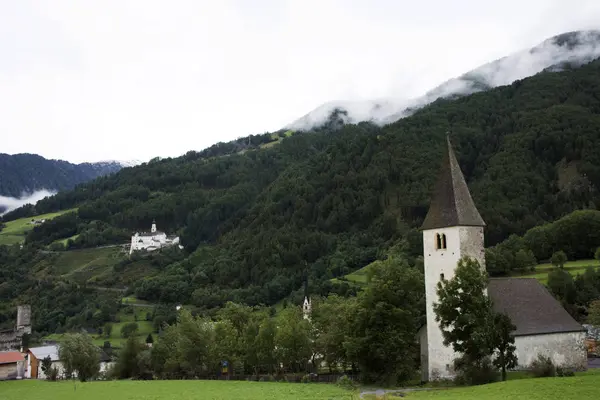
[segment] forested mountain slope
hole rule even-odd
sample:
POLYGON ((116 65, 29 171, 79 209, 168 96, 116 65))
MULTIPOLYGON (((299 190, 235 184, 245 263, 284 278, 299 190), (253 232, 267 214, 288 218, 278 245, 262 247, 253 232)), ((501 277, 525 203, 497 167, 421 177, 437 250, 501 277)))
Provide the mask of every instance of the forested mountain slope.
POLYGON ((0 196, 17 198, 25 194, 30 194, 38 190, 44 189, 54 191, 70 189, 81 183, 86 182, 101 176, 116 172, 124 166, 118 162, 103 162, 74 164, 60 160, 50 160, 35 154, 21 154, 9 155, 0 153, 0 196))
POLYGON ((531 227, 556 219, 578 208, 598 208, 600 199, 600 61, 562 72, 548 72, 502 87, 455 100, 438 101, 407 118, 381 128, 367 123, 347 126, 335 131, 322 130, 292 135, 275 146, 231 154, 189 152, 180 158, 157 160, 94 181, 40 202, 35 208, 17 210, 5 217, 9 219, 22 215, 78 207, 78 215, 71 214, 34 229, 27 240, 26 250, 77 234, 70 247, 85 247, 124 241, 132 230, 146 228, 155 217, 160 228, 170 232, 180 231, 188 257, 161 267, 159 271, 131 287, 139 298, 153 301, 191 303, 204 308, 217 307, 225 301, 273 304, 301 286, 304 271, 309 273, 312 289, 323 293, 335 289, 329 279, 349 272, 385 255, 392 244, 403 242, 408 255, 414 257, 422 253, 419 226, 425 215, 448 131, 477 206, 487 224, 486 233, 487 246, 496 244, 513 233, 522 234, 531 227))

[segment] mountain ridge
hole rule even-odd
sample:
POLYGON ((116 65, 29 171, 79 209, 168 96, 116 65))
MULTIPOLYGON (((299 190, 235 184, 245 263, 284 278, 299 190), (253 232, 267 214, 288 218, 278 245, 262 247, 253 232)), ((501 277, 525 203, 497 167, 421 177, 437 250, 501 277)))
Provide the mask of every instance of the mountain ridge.
POLYGON ((122 162, 114 161, 88 162, 76 164, 67 161, 54 159, 47 159, 39 155, 30 153, 8 154, 0 153, 0 213, 17 207, 29 201, 35 202, 41 197, 37 194, 52 194, 58 191, 71 189, 77 185, 94 179, 98 177, 114 173, 129 165, 122 162))
POLYGON ((580 66, 600 56, 600 30, 583 30, 563 33, 549 38, 532 48, 519 51, 482 65, 455 78, 447 80, 419 97, 411 99, 385 99, 361 101, 328 101, 298 119, 287 125, 282 129, 307 130, 318 128, 335 120, 338 127, 342 124, 355 124, 361 122, 370 122, 380 125, 388 124, 410 115, 415 111, 439 99, 460 97, 500 86, 508 85, 514 82, 547 70, 557 72, 567 67, 580 66))

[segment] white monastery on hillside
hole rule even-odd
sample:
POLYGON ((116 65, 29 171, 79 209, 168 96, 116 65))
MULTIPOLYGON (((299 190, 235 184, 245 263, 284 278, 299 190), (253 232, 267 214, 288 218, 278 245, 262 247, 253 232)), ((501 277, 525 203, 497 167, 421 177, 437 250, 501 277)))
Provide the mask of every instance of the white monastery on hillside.
MULTIPOLYGON (((451 346, 444 346, 442 333, 434 312, 433 305, 438 302, 436 287, 439 281, 452 279, 459 260, 464 256, 476 259, 485 269, 484 250, 484 230, 485 224, 474 203, 448 138, 447 145, 438 179, 432 195, 430 207, 421 229, 423 233, 425 282, 426 290, 426 324, 420 331, 422 377, 424 381, 454 377, 453 362, 456 356, 451 346)), ((572 318, 562 306, 537 279, 517 278, 489 279, 487 294, 492 300, 494 309, 507 315, 516 327, 514 332, 518 369, 527 369, 539 354, 552 358, 555 365, 579 370, 587 368, 587 356, 584 343, 586 334, 584 328, 572 318)))
POLYGON ((131 242, 130 255, 135 251, 144 250, 149 251, 153 251, 158 249, 175 245, 179 245, 180 239, 176 236, 168 236, 163 232, 157 230, 156 223, 157 222, 153 221, 150 232, 137 232, 132 237, 131 242))

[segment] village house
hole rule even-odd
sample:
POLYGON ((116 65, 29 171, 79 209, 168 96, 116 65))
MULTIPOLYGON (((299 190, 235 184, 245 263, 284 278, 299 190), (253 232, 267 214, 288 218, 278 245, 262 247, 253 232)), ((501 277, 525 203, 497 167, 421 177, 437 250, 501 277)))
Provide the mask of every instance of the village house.
POLYGON ((27 368, 26 377, 33 379, 46 379, 46 375, 42 369, 42 360, 49 356, 51 362, 51 366, 57 369, 59 376, 64 376, 64 369, 63 365, 60 361, 59 354, 59 349, 58 345, 48 345, 50 346, 45 346, 29 348, 27 352, 27 368))
POLYGON ((103 350, 99 348, 100 354, 100 362, 99 371, 100 373, 104 373, 108 371, 115 365, 115 361, 113 361, 112 357, 103 350))
MULTIPOLYGON (((42 369, 42 360, 47 357, 50 357, 51 362, 51 366, 57 369, 59 378, 63 378, 65 373, 64 365, 60 359, 60 345, 56 344, 57 345, 49 345, 38 347, 30 348, 27 353, 26 367, 25 377, 33 379, 46 379, 46 375, 42 369)), ((99 357, 99 373, 107 372, 115 363, 110 355, 109 355, 102 349, 98 347, 99 357)))
POLYGON ((0 353, 0 381, 5 380, 18 379, 22 379, 24 376, 24 372, 25 360, 23 356, 20 352, 16 351, 5 351, 0 353))
MULTIPOLYGON (((420 340, 423 381, 454 377, 453 362, 456 356, 451 346, 444 346, 442 332, 436 320, 433 305, 438 302, 436 287, 439 281, 452 279, 459 260, 466 256, 476 260, 485 268, 484 230, 485 224, 474 203, 448 138, 447 145, 438 179, 435 185, 429 210, 421 228, 423 236, 426 297, 426 324, 419 332, 420 340)), ((487 290, 496 311, 506 313, 516 327, 514 334, 519 369, 527 368, 540 354, 551 358, 555 365, 579 370, 587 368, 587 357, 585 343, 586 332, 584 328, 572 318, 537 279, 512 278, 490 279, 487 290)))
POLYGON ((131 237, 130 255, 135 251, 145 250, 148 251, 153 251, 158 249, 175 245, 179 245, 180 239, 176 236, 167 236, 165 232, 159 231, 157 229, 156 222, 153 221, 150 232, 137 232, 131 237))

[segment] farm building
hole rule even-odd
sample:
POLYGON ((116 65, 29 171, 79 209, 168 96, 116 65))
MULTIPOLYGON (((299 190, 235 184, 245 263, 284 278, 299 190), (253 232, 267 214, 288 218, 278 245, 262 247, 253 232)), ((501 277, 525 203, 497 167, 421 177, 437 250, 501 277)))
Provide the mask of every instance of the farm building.
POLYGON ((3 352, 0 352, 0 380, 21 379, 24 375, 24 370, 25 360, 23 356, 20 352, 16 351, 7 351, 3 352))
POLYGON ((28 352, 27 369, 26 377, 34 379, 45 379, 46 377, 42 369, 42 360, 48 356, 52 362, 52 367, 57 368, 60 376, 64 375, 64 369, 62 364, 60 361, 58 352, 60 348, 56 345, 46 346, 29 348, 28 352))
MULTIPOLYGON (((437 322, 433 305, 438 302, 437 285, 440 281, 452 279, 459 260, 463 257, 471 257, 485 267, 484 230, 485 224, 475 205, 448 138, 441 170, 433 192, 430 207, 422 226, 423 237, 426 296, 426 324, 420 331, 423 380, 431 380, 454 377, 453 362, 456 356, 451 346, 444 346, 442 332, 437 322)), ((587 357, 585 342, 586 330, 570 316, 541 283, 534 279, 506 278, 502 279, 491 279, 488 284, 487 293, 492 300, 496 311, 507 314, 517 329, 513 332, 519 368, 527 368, 539 354, 550 357, 556 365, 576 369, 586 369, 587 357)))
POLYGON ((100 364, 99 371, 100 373, 107 372, 110 368, 114 366, 115 363, 110 355, 107 354, 104 350, 100 349, 99 348, 100 354, 100 358, 99 356, 100 364))

